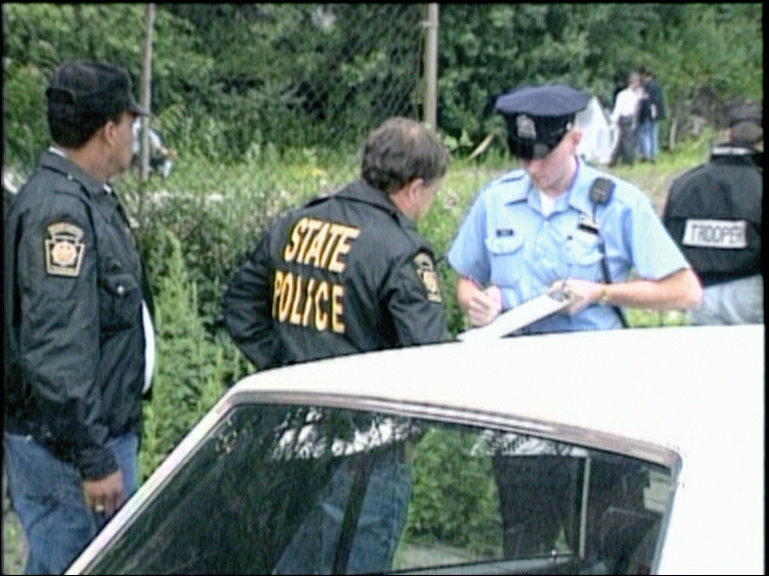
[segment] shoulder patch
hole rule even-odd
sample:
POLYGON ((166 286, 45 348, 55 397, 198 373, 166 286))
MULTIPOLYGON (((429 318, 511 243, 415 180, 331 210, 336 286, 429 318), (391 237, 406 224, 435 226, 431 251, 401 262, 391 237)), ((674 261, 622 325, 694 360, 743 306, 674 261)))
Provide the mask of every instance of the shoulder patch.
POLYGON ((83 241, 84 231, 76 225, 66 222, 55 222, 46 227, 44 243, 46 270, 47 274, 60 276, 75 277, 79 276, 85 250, 85 245, 83 241))
POLYGON ((425 288, 428 300, 440 303, 442 299, 438 277, 432 257, 427 252, 420 252, 415 256, 414 261, 417 273, 425 288))

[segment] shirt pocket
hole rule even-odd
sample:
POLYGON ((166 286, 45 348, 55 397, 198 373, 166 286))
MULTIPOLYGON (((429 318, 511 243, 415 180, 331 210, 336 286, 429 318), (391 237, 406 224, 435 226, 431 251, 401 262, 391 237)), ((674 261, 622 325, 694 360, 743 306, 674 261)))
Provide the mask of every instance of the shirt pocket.
POLYGON ((100 285, 100 313, 102 329, 108 331, 127 329, 135 325, 141 314, 141 296, 139 284, 134 276, 128 273, 114 273, 103 276, 100 285))
POLYGON ((489 254, 491 270, 490 279, 491 283, 498 286, 506 287, 517 286, 521 279, 524 269, 524 243, 522 237, 511 236, 513 237, 494 237, 486 238, 485 243, 489 254))
POLYGON ((596 235, 584 233, 578 233, 567 241, 565 248, 565 258, 568 264, 569 271, 569 275, 575 278, 598 282, 603 281, 601 266, 601 262, 603 255, 601 248, 601 244, 602 240, 596 235))

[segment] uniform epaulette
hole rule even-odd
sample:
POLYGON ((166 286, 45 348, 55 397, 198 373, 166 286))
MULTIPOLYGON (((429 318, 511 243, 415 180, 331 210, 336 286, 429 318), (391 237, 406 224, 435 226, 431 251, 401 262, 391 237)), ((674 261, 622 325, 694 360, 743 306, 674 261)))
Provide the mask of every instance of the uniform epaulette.
POLYGON ((78 182, 72 179, 68 178, 69 179, 57 179, 53 192, 57 193, 74 194, 80 194, 82 189, 82 185, 78 182))
POLYGON ((520 180, 526 175, 525 170, 523 168, 514 170, 503 175, 497 180, 497 183, 501 183, 512 182, 520 180))

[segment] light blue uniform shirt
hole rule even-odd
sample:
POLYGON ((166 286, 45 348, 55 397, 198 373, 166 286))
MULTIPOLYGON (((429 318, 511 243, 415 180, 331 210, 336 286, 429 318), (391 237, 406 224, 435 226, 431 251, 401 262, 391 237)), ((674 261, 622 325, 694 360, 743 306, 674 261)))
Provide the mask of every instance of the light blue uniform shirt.
MULTIPOLYGON (((657 280, 690 266, 685 257, 666 231, 648 196, 635 186, 579 161, 577 173, 568 192, 557 198, 552 212, 547 216, 543 214, 539 192, 523 169, 514 170, 489 183, 479 192, 448 253, 448 262, 461 275, 471 278, 481 285, 497 285, 502 291, 503 311, 546 292, 553 282, 570 277, 605 283, 601 265, 600 237, 604 240, 611 282, 625 282, 633 269, 639 278, 657 280), (594 206, 589 197, 591 183, 602 175, 617 184, 610 198, 605 204, 594 206), (601 234, 590 231, 591 226, 601 234)), ((524 330, 529 333, 572 331, 620 328, 621 322, 615 309, 609 306, 591 305, 575 316, 560 313, 536 322, 524 330)))

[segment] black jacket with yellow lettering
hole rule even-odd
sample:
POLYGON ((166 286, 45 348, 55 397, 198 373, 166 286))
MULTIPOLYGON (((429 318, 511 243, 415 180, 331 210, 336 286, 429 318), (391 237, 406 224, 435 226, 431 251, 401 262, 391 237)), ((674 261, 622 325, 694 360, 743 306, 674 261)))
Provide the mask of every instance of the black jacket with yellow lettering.
POLYGON ((663 222, 673 238, 680 247, 705 286, 716 284, 762 273, 762 204, 763 190, 762 153, 747 147, 726 143, 714 147, 709 161, 688 171, 673 181, 663 212, 663 222))
POLYGON ((5 429, 13 433, 30 435, 49 446, 56 455, 74 463, 85 478, 98 479, 118 470, 112 451, 104 446, 107 439, 139 428, 145 367, 145 341, 142 313, 143 296, 151 310, 151 300, 132 233, 114 195, 105 191, 104 185, 66 158, 52 151, 45 151, 36 172, 18 194, 4 222, 4 331, 5 429))
POLYGON ((224 320, 236 344, 246 357, 260 369, 353 353, 444 341, 449 339, 432 250, 411 221, 381 192, 363 182, 355 182, 327 197, 318 198, 278 219, 263 237, 229 285, 223 299, 224 320))

